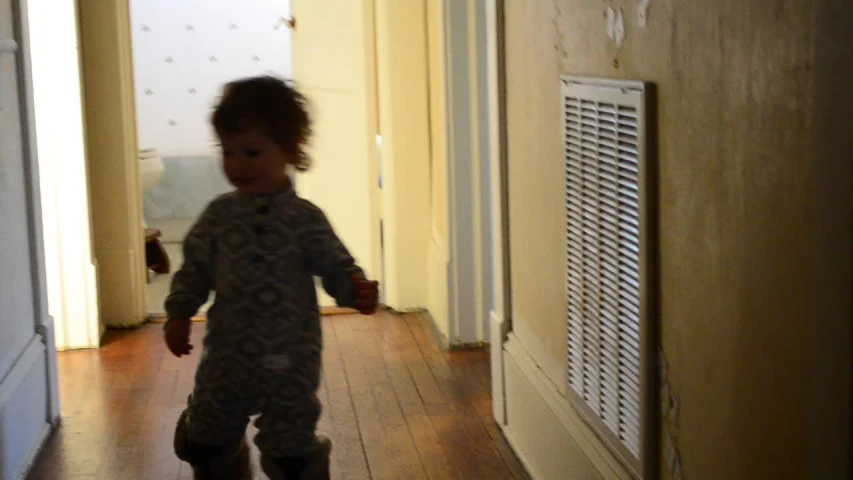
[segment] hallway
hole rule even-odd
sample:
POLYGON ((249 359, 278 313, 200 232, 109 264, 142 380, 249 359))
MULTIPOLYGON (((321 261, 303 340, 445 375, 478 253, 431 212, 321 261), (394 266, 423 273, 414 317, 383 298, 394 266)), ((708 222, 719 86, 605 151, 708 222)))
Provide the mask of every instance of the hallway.
MULTIPOLYGON (((326 408, 319 427, 333 438, 332 479, 380 479, 520 479, 527 478, 491 416, 488 352, 442 352, 434 341, 427 318, 417 315, 399 317, 383 312, 373 317, 335 316, 324 318, 325 352, 325 374, 321 397, 326 408)), ((109 331, 101 350, 60 353, 59 360, 63 423, 43 451, 29 478, 33 480, 99 479, 191 479, 191 470, 172 455, 172 428, 190 390, 204 327, 196 322, 193 332, 194 354, 181 360, 169 355, 161 341, 161 325, 151 323, 137 330, 109 331)), ((262 477, 255 452, 256 479, 262 477)))

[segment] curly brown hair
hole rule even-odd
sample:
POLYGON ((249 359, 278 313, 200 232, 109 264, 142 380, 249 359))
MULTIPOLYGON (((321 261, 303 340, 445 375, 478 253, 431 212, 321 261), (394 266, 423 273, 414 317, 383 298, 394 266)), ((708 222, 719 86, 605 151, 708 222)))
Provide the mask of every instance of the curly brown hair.
POLYGON ((257 129, 271 138, 290 155, 291 162, 298 171, 307 171, 311 162, 306 151, 312 132, 307 99, 291 85, 281 79, 270 76, 261 76, 242 79, 231 82, 226 85, 220 101, 213 112, 211 120, 217 136, 238 134, 257 129))

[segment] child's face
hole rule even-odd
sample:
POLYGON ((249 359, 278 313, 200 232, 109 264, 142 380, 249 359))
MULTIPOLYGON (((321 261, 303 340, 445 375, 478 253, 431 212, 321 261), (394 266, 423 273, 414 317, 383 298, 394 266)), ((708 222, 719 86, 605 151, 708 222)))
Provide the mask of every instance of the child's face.
POLYGON ((257 131, 250 131, 243 133, 223 136, 220 138, 223 158, 223 170, 228 181, 241 193, 251 195, 274 193, 280 189, 286 182, 285 166, 288 162, 288 153, 269 137, 257 131))

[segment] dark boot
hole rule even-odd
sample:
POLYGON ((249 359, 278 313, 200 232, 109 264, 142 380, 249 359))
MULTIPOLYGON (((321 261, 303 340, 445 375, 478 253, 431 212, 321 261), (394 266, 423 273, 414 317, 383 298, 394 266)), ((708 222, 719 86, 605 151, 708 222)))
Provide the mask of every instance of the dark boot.
POLYGON ((263 471, 269 476, 270 480, 330 480, 330 454, 332 446, 331 440, 321 435, 317 440, 316 447, 312 453, 304 457, 273 458, 262 456, 261 461, 263 471))
POLYGON ((174 448, 176 456, 192 466, 195 480, 252 480, 253 476, 250 458, 250 449, 244 437, 236 444, 223 447, 215 447, 198 444, 188 439, 185 430, 185 414, 181 414, 175 433, 174 448))
POLYGON ((230 461, 222 457, 197 465, 192 463, 194 480, 253 480, 253 474, 250 461, 250 448, 244 440, 236 455, 232 457, 230 461))

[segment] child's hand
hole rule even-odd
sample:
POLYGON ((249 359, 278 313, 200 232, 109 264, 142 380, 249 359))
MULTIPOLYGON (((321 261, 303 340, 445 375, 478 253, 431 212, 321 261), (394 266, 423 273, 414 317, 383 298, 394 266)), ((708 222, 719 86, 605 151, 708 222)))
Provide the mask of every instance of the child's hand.
POLYGON ((357 275, 353 275, 352 280, 354 288, 355 307, 361 314, 370 315, 376 313, 378 306, 378 282, 366 280, 357 275))
POLYGON ((173 319, 166 324, 165 333, 165 340, 169 349, 175 356, 180 357, 184 355, 189 355, 194 347, 189 343, 190 337, 191 321, 188 319, 173 319))

